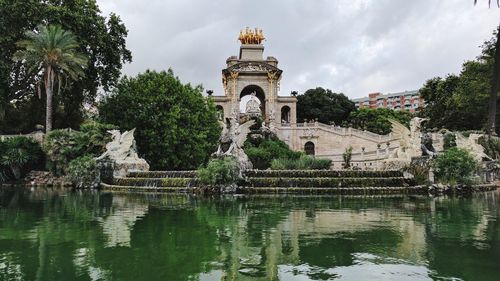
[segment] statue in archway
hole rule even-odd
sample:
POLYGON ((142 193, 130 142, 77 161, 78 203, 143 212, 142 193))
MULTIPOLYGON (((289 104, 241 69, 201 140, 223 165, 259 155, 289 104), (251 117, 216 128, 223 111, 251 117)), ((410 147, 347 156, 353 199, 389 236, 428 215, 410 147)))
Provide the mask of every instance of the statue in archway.
POLYGON ((256 97, 256 93, 255 91, 251 93, 251 96, 246 105, 246 107, 245 111, 247 115, 252 116, 260 116, 261 114, 260 104, 258 98, 256 97))

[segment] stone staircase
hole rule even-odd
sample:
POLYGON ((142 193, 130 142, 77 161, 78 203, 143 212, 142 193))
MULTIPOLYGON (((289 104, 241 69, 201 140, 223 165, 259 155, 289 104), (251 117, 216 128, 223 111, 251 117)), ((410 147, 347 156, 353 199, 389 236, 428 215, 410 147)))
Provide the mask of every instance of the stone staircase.
POLYGON ((403 176, 403 172, 399 171, 355 171, 333 170, 311 170, 293 171, 251 170, 246 173, 247 179, 247 183, 243 193, 289 193, 312 194, 325 194, 329 193, 348 194, 369 194, 402 193, 417 193, 422 190, 422 186, 415 186, 413 180, 403 176))
MULTIPOLYGON (((418 193, 423 191, 422 186, 416 186, 411 178, 404 178, 402 171, 354 171, 320 170, 249 170, 244 173, 245 180, 240 183, 236 192, 253 194, 264 193, 332 194, 371 194, 418 193)), ((194 192, 199 185, 196 176, 196 171, 151 171, 149 172, 131 172, 125 177, 114 177, 111 184, 102 183, 103 189, 110 190, 179 192, 194 192)))

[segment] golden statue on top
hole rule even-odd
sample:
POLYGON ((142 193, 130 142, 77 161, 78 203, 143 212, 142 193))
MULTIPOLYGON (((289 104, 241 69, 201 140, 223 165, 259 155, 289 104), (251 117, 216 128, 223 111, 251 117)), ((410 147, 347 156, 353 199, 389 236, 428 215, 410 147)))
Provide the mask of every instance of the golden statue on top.
POLYGON ((261 44, 265 39, 265 38, 263 34, 262 29, 254 28, 256 29, 252 30, 248 27, 246 27, 245 31, 241 30, 238 39, 241 43, 242 44, 261 44))

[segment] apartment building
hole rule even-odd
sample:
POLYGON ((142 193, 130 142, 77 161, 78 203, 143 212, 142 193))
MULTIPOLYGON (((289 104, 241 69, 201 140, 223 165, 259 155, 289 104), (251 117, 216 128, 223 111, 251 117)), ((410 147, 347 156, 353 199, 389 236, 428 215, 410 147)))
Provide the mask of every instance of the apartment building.
POLYGON ((406 91, 402 92, 394 93, 383 94, 378 92, 376 93, 370 93, 367 97, 355 99, 351 100, 356 103, 355 104, 357 108, 386 108, 396 110, 407 110, 411 112, 416 112, 425 105, 424 100, 420 96, 417 89, 412 91, 406 91))

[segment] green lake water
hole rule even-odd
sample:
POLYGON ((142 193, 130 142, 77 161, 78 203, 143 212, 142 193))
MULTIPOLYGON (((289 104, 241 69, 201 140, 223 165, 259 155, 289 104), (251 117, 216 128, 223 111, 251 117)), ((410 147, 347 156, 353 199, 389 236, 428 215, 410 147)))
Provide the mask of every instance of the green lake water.
POLYGON ((187 195, 147 194, 130 194, 99 192, 72 192, 49 189, 1 188, 0 193, 0 280, 496 280, 500 280, 500 192, 481 193, 468 198, 438 198, 397 196, 385 197, 359 197, 251 196, 199 197, 187 195))

